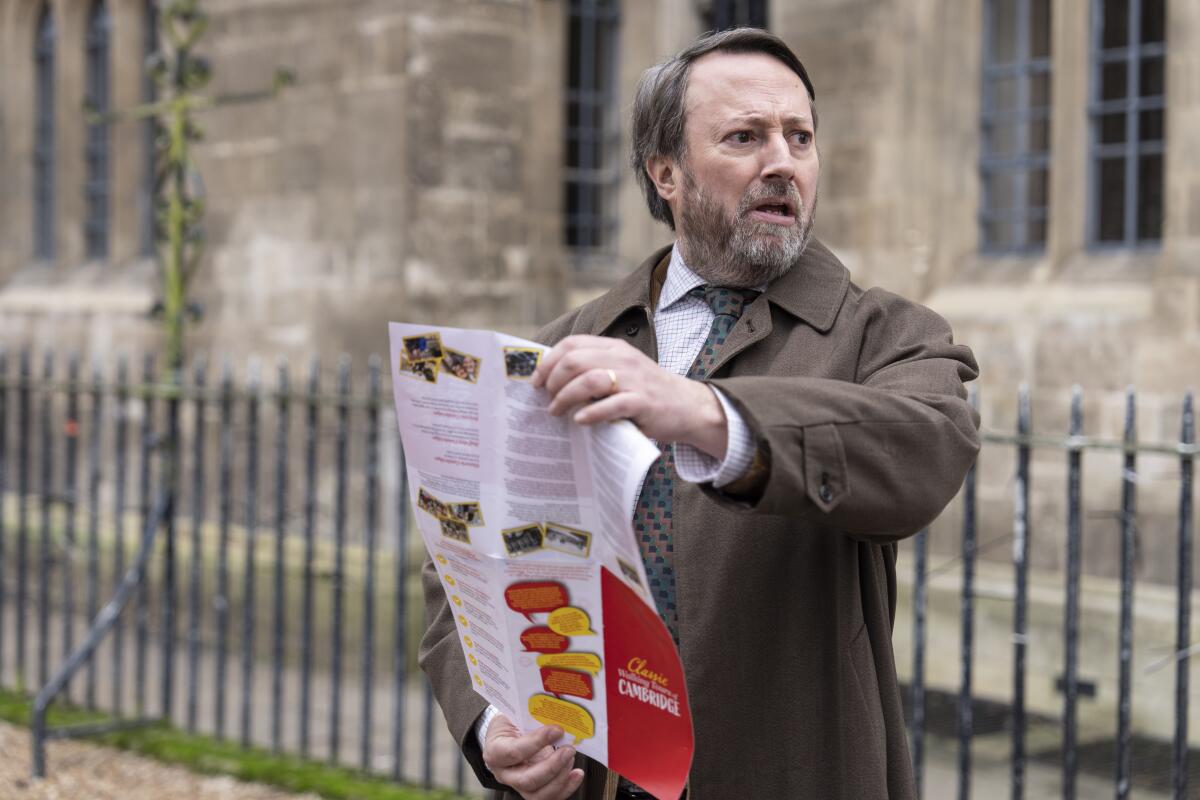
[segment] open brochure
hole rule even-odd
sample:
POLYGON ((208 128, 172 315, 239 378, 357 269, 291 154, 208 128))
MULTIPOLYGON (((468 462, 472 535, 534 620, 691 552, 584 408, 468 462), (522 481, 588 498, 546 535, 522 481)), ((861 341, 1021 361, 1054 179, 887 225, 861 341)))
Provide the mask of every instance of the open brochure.
POLYGON ((395 402, 417 524, 447 594, 474 689, 526 732, 546 723, 560 725, 576 749, 620 773, 660 798, 679 798, 692 762, 693 734, 682 668, 672 638, 655 611, 631 520, 642 478, 659 453, 655 445, 629 422, 583 426, 547 413, 548 394, 529 382, 545 348, 502 333, 390 323, 389 330, 395 402))

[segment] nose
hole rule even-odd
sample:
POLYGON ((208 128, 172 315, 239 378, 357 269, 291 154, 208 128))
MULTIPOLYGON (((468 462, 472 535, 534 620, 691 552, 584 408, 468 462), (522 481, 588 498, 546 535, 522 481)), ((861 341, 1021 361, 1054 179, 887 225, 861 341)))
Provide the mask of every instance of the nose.
POLYGON ((765 139, 761 152, 761 171, 760 178, 764 180, 772 179, 789 181, 794 177, 795 168, 790 149, 787 141, 782 132, 774 132, 765 139))

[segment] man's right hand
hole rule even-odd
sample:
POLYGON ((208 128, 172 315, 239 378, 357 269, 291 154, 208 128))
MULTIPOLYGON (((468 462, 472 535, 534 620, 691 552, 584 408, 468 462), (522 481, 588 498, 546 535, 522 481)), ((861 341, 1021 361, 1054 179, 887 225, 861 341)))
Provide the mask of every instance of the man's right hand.
POLYGON ((483 749, 483 759, 488 768, 499 781, 515 789, 527 800, 564 800, 578 788, 583 779, 583 770, 572 768, 575 752, 573 747, 565 746, 555 749, 552 744, 562 736, 563 730, 556 726, 544 726, 528 734, 523 734, 506 716, 498 714, 489 723, 483 749))

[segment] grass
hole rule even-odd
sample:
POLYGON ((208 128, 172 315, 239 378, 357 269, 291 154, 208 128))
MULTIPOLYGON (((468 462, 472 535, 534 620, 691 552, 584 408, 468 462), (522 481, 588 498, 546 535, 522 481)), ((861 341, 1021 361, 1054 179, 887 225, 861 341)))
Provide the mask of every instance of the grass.
MULTIPOLYGON (((178 730, 163 723, 88 737, 89 741, 150 757, 163 762, 182 766, 196 773, 228 775, 240 780, 265 784, 296 793, 310 792, 332 800, 450 800, 459 796, 443 791, 430 791, 394 783, 383 778, 364 774, 355 770, 273 753, 259 748, 243 748, 236 744, 178 730)), ((30 723, 31 700, 27 695, 0 689, 0 719, 27 727, 30 723)), ((61 704, 51 707, 48 714, 48 725, 53 727, 109 720, 109 716, 61 704)), ((52 759, 48 770, 53 771, 52 759)))

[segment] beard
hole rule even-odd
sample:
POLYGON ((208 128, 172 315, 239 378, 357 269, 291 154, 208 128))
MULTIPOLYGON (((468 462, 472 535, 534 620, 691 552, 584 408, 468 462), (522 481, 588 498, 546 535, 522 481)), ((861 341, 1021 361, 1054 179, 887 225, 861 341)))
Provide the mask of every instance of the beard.
POLYGON ((683 257, 689 268, 711 285, 744 288, 763 286, 786 273, 799 258, 807 246, 815 219, 816 194, 811 208, 806 208, 794 184, 788 181, 769 181, 747 190, 733 215, 729 216, 719 202, 693 182, 689 170, 682 173, 682 187, 685 201, 680 213, 684 234, 679 240, 683 257), (748 214, 765 201, 787 199, 796 210, 796 225, 783 226, 752 219, 748 214))

